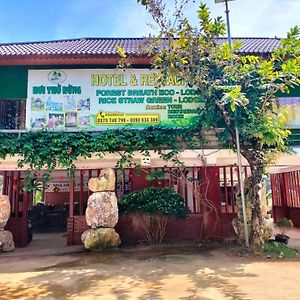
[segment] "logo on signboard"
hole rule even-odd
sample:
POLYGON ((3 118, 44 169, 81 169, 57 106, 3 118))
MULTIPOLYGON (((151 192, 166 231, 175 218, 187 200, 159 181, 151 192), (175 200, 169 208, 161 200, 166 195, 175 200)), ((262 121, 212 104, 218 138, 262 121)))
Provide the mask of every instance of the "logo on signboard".
POLYGON ((48 75, 48 80, 52 83, 63 83, 67 78, 67 77, 66 73, 60 70, 55 70, 51 71, 48 75))

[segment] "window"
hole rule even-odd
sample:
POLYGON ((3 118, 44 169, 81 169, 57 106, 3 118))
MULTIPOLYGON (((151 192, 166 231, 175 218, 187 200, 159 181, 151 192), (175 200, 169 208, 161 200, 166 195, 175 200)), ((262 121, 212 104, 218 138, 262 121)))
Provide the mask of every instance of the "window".
POLYGON ((25 122, 26 104, 26 100, 14 99, 0 99, 0 130, 20 130, 25 129, 25 122))

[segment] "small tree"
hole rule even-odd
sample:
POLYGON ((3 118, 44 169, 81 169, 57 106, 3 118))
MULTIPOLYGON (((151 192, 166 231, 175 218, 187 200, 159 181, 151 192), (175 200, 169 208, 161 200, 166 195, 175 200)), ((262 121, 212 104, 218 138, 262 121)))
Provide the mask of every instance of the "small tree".
MULTIPOLYGON (((248 162, 251 169, 251 173, 246 191, 247 196, 251 203, 251 225, 250 240, 252 248, 255 252, 259 252, 263 249, 262 228, 262 219, 259 192, 266 166, 271 162, 275 154, 286 149, 285 142, 290 132, 286 127, 284 112, 280 111, 276 96, 278 92, 288 93, 290 88, 299 84, 300 68, 300 54, 299 27, 292 28, 286 38, 282 40, 281 47, 273 51, 271 55, 261 57, 250 55, 237 55, 231 52, 228 43, 221 43, 218 37, 226 33, 226 26, 221 17, 212 20, 209 10, 205 4, 200 3, 200 8, 197 12, 200 24, 199 28, 193 27, 182 14, 182 7, 189 1, 183 0, 174 14, 175 18, 172 22, 166 17, 165 8, 162 0, 144 0, 140 2, 144 5, 160 28, 160 35, 146 46, 150 55, 155 55, 154 68, 159 69, 158 85, 164 85, 169 75, 176 75, 185 80, 188 85, 197 88, 205 98, 204 107, 200 109, 195 128, 199 131, 206 129, 223 129, 216 132, 220 142, 225 146, 236 148, 235 126, 239 127, 241 153, 248 162)), ((235 43, 232 50, 237 51, 241 47, 241 43, 235 43)))
POLYGON ((135 214, 139 219, 141 226, 140 230, 146 241, 150 244, 162 242, 165 236, 167 221, 170 216, 175 216, 179 218, 185 218, 186 214, 184 200, 180 195, 170 188, 164 188, 151 187, 138 191, 134 192, 128 195, 125 195, 119 203, 119 207, 120 213, 127 214, 135 214))
POLYGON ((280 232, 281 235, 284 236, 286 232, 286 230, 293 227, 294 226, 292 221, 287 219, 288 218, 283 218, 279 219, 276 223, 276 226, 279 228, 280 232))

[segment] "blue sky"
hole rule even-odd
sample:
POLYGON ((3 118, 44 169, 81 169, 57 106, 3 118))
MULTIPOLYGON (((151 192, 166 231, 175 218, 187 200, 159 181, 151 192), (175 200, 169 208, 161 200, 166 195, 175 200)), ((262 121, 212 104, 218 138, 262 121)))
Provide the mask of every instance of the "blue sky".
MULTIPOLYGON (((0 0, 0 42, 34 41, 84 37, 143 37, 154 31, 146 23, 153 23, 150 17, 142 6, 135 0, 0 0)), ((235 0, 230 3, 231 30, 233 36, 253 36, 283 37, 289 28, 296 24, 300 25, 300 0, 235 0)), ((215 4, 213 0, 204 0, 212 10, 214 16, 224 15, 224 6, 220 4, 215 4)), ((196 10, 199 2, 194 3, 190 2, 186 9, 187 16, 196 24, 196 10)), ((171 9, 175 0, 166 0, 171 9)))

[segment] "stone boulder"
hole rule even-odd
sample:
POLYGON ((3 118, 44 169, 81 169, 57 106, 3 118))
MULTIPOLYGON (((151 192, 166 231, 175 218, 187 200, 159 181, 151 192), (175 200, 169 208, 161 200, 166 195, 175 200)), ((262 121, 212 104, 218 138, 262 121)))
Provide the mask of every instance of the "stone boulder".
POLYGON ((12 234, 10 231, 2 230, 0 230, 0 252, 9 252, 14 250, 15 248, 15 247, 12 234))
POLYGON ((114 192, 97 192, 90 195, 87 205, 86 214, 85 212, 87 224, 94 229, 100 227, 107 227, 112 228, 117 224, 118 220, 118 213, 117 198, 114 192))
POLYGON ((89 178, 88 186, 89 190, 93 192, 103 192, 108 190, 106 190, 107 186, 107 180, 104 178, 91 178, 90 180, 89 178))
POLYGON ((121 242, 120 239, 119 234, 112 228, 100 228, 96 229, 91 229, 87 230, 82 234, 81 238, 85 248, 89 250, 101 250, 115 247, 119 246, 121 242))
POLYGON ((264 219, 263 220, 263 224, 262 228, 263 232, 262 237, 265 242, 269 240, 269 238, 270 240, 273 234, 273 224, 272 220, 264 219))
POLYGON ((116 180, 115 171, 111 168, 107 168, 102 170, 101 171, 99 176, 100 180, 104 180, 104 178, 107 182, 106 191, 113 191, 115 190, 115 186, 116 180))
POLYGON ((4 228, 10 216, 11 208, 9 200, 9 197, 6 195, 0 195, 0 230, 4 228))
POLYGON ((114 169, 109 168, 101 170, 99 177, 100 178, 91 178, 88 183, 88 185, 89 189, 93 192, 97 192, 114 191, 115 189, 115 184, 116 180, 115 173, 114 169))
MULTIPOLYGON (((232 223, 234 230, 237 235, 236 240, 239 245, 241 245, 244 243, 245 239, 244 230, 244 223, 237 218, 232 219, 232 223)), ((272 220, 263 219, 262 228, 261 226, 262 234, 262 238, 264 242, 266 242, 272 237, 273 233, 273 225, 272 220)), ((250 237, 252 231, 250 223, 248 223, 248 231, 250 237)))

